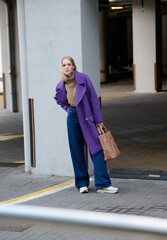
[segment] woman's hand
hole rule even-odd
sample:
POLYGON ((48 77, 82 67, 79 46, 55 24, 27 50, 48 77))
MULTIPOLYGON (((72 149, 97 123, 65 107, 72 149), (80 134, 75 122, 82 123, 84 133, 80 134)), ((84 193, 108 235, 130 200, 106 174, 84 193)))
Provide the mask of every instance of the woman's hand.
POLYGON ((98 127, 103 128, 104 127, 104 123, 102 121, 101 123, 97 123, 96 125, 97 129, 98 127))
POLYGON ((105 132, 107 132, 107 128, 105 126, 103 122, 99 123, 97 123, 96 126, 98 131, 100 135, 104 133, 105 132))

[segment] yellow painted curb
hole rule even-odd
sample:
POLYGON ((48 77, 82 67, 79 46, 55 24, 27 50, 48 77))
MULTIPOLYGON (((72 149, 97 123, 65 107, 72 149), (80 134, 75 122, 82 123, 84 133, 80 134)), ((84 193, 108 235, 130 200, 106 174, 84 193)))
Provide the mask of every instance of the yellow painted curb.
POLYGON ((13 163, 25 163, 24 159, 23 161, 17 161, 13 163))
POLYGON ((33 196, 46 192, 50 191, 51 190, 59 188, 70 184, 76 182, 73 180, 69 181, 53 186, 45 189, 43 189, 39 191, 35 192, 25 195, 12 199, 6 201, 0 202, 0 204, 10 203, 23 199, 33 196))
POLYGON ((4 134, 0 134, 0 141, 5 141, 14 139, 19 138, 21 138, 25 135, 10 135, 4 134))
POLYGON ((10 114, 0 114, 0 117, 8 116, 10 114))

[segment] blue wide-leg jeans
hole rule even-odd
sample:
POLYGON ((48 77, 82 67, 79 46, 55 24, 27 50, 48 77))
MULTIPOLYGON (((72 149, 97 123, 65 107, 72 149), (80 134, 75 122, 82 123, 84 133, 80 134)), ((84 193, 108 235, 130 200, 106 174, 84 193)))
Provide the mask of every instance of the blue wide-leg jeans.
MULTIPOLYGON (((68 112, 67 121, 68 137, 70 150, 75 176, 75 184, 78 189, 85 186, 89 187, 89 176, 85 160, 84 149, 84 139, 82 131, 80 126, 76 108, 74 107, 70 107, 68 112)), ((111 182, 108 173, 105 160, 104 161, 104 156, 103 151, 101 151, 93 155, 90 154, 94 165, 95 186, 97 189, 111 186, 111 182)))

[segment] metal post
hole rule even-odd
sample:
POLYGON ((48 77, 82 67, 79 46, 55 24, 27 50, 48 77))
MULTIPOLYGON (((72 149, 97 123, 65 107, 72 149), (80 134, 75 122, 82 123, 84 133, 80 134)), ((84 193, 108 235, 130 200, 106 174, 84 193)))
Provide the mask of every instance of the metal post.
POLYGON ((5 75, 3 72, 2 76, 3 82, 3 98, 4 104, 4 108, 6 108, 6 84, 5 79, 5 75))

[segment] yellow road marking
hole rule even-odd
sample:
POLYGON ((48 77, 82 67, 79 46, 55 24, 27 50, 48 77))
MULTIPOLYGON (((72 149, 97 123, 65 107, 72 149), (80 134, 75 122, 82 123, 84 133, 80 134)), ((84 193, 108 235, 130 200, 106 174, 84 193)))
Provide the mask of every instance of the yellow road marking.
POLYGON ((6 201, 0 202, 0 204, 10 203, 15 202, 19 200, 31 197, 42 193, 47 192, 51 190, 52 190, 63 187, 64 186, 66 186, 72 183, 74 183, 74 180, 70 180, 72 181, 68 181, 54 186, 44 189, 43 189, 39 191, 28 194, 15 198, 11 199, 6 201))
POLYGON ((0 141, 5 141, 17 138, 21 138, 24 136, 22 135, 10 135, 4 134, 0 134, 0 141))
POLYGON ((25 163, 25 161, 15 161, 17 162, 13 162, 16 163, 25 163))
POLYGON ((160 177, 160 175, 155 175, 149 174, 149 177, 160 177))
POLYGON ((0 114, 0 117, 7 116, 10 114, 0 114))

